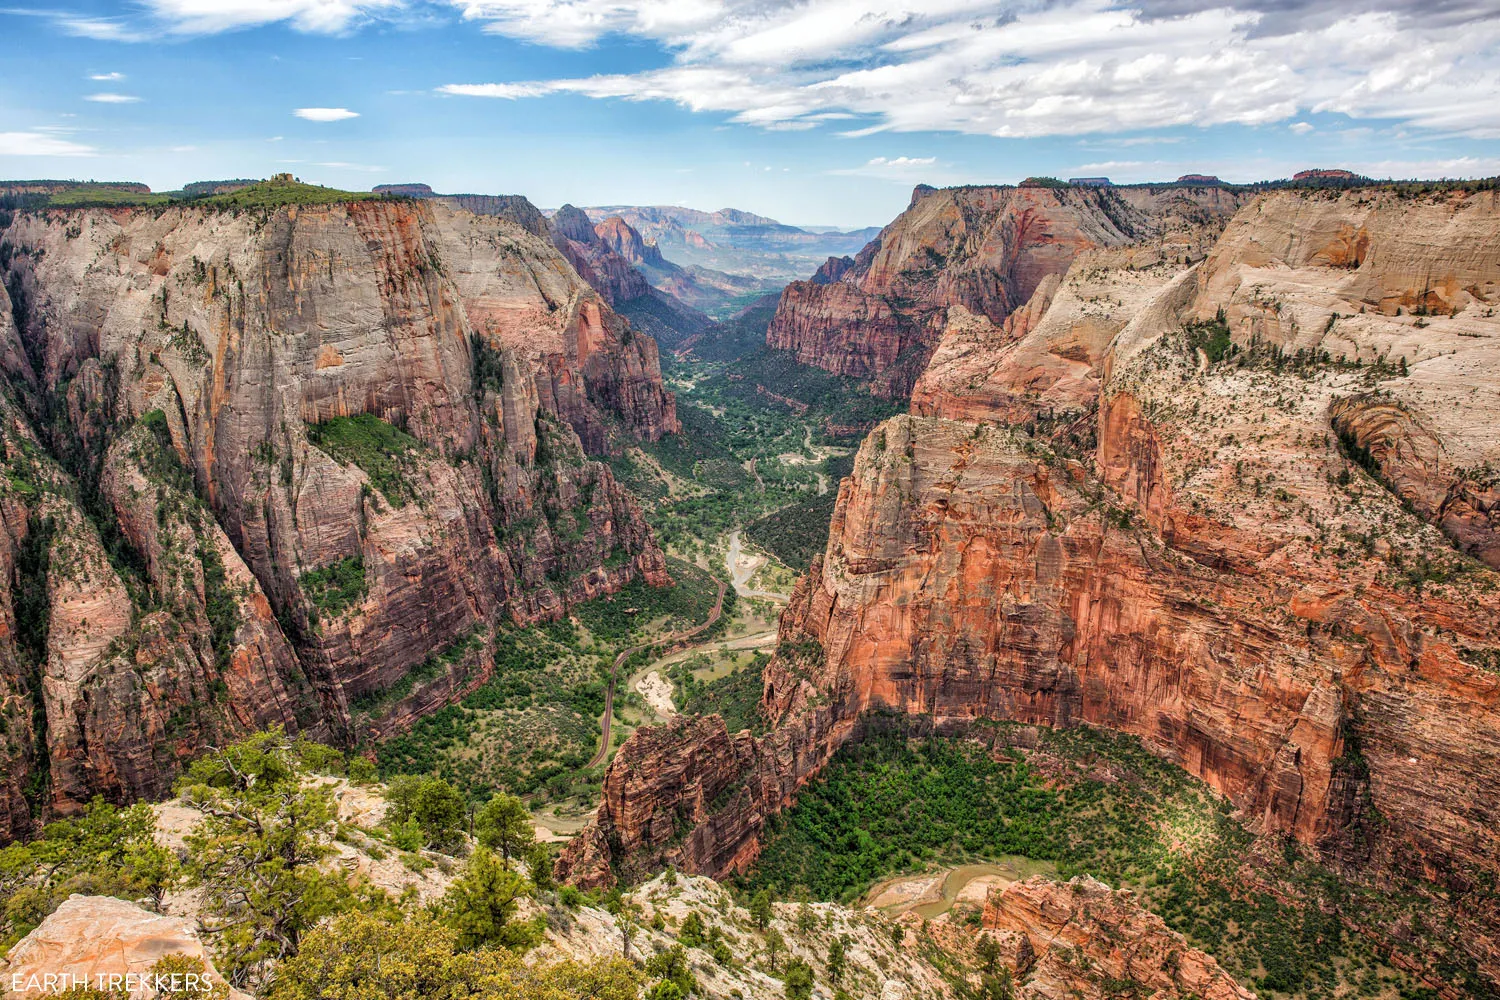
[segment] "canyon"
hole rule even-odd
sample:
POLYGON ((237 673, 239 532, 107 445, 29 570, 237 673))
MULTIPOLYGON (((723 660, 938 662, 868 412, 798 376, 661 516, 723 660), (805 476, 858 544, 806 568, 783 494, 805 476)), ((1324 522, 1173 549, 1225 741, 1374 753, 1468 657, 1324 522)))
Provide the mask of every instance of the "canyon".
MULTIPOLYGON (((875 715, 916 715, 957 736, 976 719, 1122 730, 1221 793, 1244 825, 1268 842, 1292 843, 1348 878, 1414 895, 1446 924, 1482 980, 1500 982, 1500 899, 1487 889, 1500 873, 1494 761, 1500 760, 1500 638, 1495 571, 1496 408, 1500 403, 1500 199, 1493 190, 1370 188, 1148 196, 1182 222, 1105 225, 1100 192, 1043 188, 917 190, 911 208, 855 261, 785 291, 767 342, 893 394, 911 388, 911 410, 870 432, 840 489, 826 548, 782 615, 779 649, 763 674, 768 735, 732 734, 713 716, 636 732, 608 769, 596 822, 564 852, 563 873, 580 884, 605 884, 664 863, 717 878, 752 867, 770 822, 875 715)), ((1452 990, 1402 924, 1349 918, 1437 989, 1452 990)))
POLYGON ((542 217, 522 199, 502 199, 505 214, 476 214, 436 200, 335 200, 300 205, 288 186, 285 205, 264 208, 8 209, 0 214, 0 366, 4 373, 0 532, 0 842, 28 835, 42 820, 74 813, 96 794, 117 802, 164 795, 180 766, 206 746, 270 724, 345 745, 381 736, 396 721, 449 701, 484 680, 493 666, 488 640, 500 629, 558 618, 576 604, 639 580, 669 584, 662 553, 636 505, 599 458, 679 429, 673 396, 663 387, 655 341, 632 328, 529 221, 542 217), (419 669, 425 680, 376 719, 350 706, 396 687, 419 669))
POLYGON ((1153 241, 1164 256, 1185 262, 1201 257, 1219 228, 1249 197, 1242 189, 1146 186, 1098 189, 1025 185, 1017 187, 916 188, 908 209, 847 263, 834 256, 811 280, 794 282, 785 287, 766 339, 771 347, 793 352, 800 362, 871 382, 879 395, 909 397, 944 328, 952 308, 1000 322, 1029 300, 1045 281, 1068 270, 1076 256, 1085 251, 1153 241))

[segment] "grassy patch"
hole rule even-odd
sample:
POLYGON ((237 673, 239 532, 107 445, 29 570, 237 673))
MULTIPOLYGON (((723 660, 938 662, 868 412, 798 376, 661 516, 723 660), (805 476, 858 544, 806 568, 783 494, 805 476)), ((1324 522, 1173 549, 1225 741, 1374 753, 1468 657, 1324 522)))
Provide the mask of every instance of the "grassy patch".
POLYGON ((352 192, 303 183, 295 180, 271 179, 221 194, 194 199, 190 203, 225 209, 264 209, 295 205, 322 205, 379 199, 383 196, 367 192, 352 192))
POLYGON ((342 559, 335 563, 305 572, 300 577, 300 585, 319 615, 340 616, 364 599, 367 589, 365 569, 361 555, 356 555, 342 559))
POLYGON ((371 483, 392 506, 399 508, 417 495, 409 480, 412 459, 422 450, 420 443, 404 431, 370 413, 349 417, 337 417, 321 423, 307 425, 307 434, 310 441, 337 461, 356 465, 365 472, 371 483))
POLYGON ((758 736, 767 730, 759 709, 762 687, 762 674, 768 656, 757 652, 749 664, 716 678, 704 680, 697 675, 709 666, 708 658, 702 655, 691 657, 671 666, 667 673, 675 683, 674 700, 679 711, 692 715, 720 714, 731 734, 747 728, 758 736))
POLYGON ((638 579, 612 596, 598 598, 576 607, 573 614, 599 642, 618 648, 649 640, 655 636, 684 630, 706 620, 717 598, 717 583, 712 574, 681 560, 669 559, 668 569, 676 585, 669 587, 654 587, 638 579))

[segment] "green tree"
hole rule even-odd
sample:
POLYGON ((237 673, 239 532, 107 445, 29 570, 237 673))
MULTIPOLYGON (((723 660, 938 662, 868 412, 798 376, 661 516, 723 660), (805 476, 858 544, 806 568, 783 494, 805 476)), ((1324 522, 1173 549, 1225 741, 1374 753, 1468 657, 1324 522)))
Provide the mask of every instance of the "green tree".
POLYGON ((537 890, 544 891, 552 889, 555 884, 553 851, 548 844, 537 842, 526 853, 527 866, 532 883, 537 890))
POLYGON ((402 775, 393 779, 388 786, 386 795, 389 806, 386 819, 388 824, 398 826, 413 822, 421 828, 425 844, 438 848, 451 847, 461 842, 466 813, 465 801, 445 779, 402 775))
POLYGON ((424 911, 408 918, 398 910, 388 908, 378 912, 349 912, 322 924, 310 934, 301 953, 281 965, 266 1000, 432 1000, 436 998, 471 1000, 635 1000, 644 976, 629 963, 617 959, 532 965, 506 949, 460 950, 456 931, 424 911))
POLYGON ((976 947, 977 954, 985 973, 993 973, 1000 953, 999 943, 987 934, 981 937, 976 947))
POLYGON ((770 967, 775 972, 778 954, 785 949, 785 940, 780 931, 773 927, 765 932, 765 947, 770 967))
POLYGON ((678 939, 686 946, 690 948, 699 948, 706 941, 705 928, 702 919, 696 911, 691 911, 684 920, 679 930, 678 939))
POLYGON ((357 755, 350 758, 348 764, 348 778, 352 783, 362 785, 372 784, 378 780, 379 775, 375 764, 366 757, 357 755))
POLYGON ((35 924, 73 891, 133 899, 147 896, 159 910, 166 894, 182 878, 182 869, 174 854, 155 840, 155 815, 148 805, 141 803, 121 809, 96 797, 81 815, 46 825, 39 839, 28 844, 13 845, 0 852, 0 904, 15 924, 35 924))
POLYGON ((981 1000, 1014 1000, 1014 993, 1012 976, 1009 969, 1002 967, 997 975, 985 975, 982 980, 980 994, 981 1000))
POLYGON ((632 938, 639 925, 639 909, 638 904, 618 897, 613 908, 613 913, 622 938, 622 957, 628 960, 630 956, 632 938))
POLYGON ((531 886, 524 878, 512 871, 488 848, 475 849, 463 873, 450 887, 442 900, 446 923, 457 933, 457 946, 464 951, 494 944, 522 951, 537 943, 536 928, 530 923, 518 924, 513 921, 520 898, 530 892, 531 886))
POLYGON ((335 814, 330 786, 304 781, 295 759, 293 745, 278 726, 221 749, 213 749, 193 763, 177 785, 184 800, 205 816, 187 839, 189 880, 201 889, 204 927, 216 938, 221 970, 238 986, 247 983, 268 963, 297 954, 302 936, 321 919, 346 905, 351 893, 340 875, 322 870, 317 863, 332 852, 328 844, 335 814))
POLYGON ((831 981, 836 984, 840 981, 847 964, 847 935, 841 935, 831 944, 826 963, 827 972, 831 981))
POLYGON ((534 830, 529 812, 518 796, 502 793, 490 798, 475 816, 474 828, 475 836, 483 846, 500 851, 504 858, 520 857, 534 841, 534 830))
POLYGON ((765 930, 773 916, 772 898, 768 889, 761 889, 752 898, 749 905, 749 912, 758 929, 765 930))
POLYGON ((812 930, 816 922, 816 918, 813 912, 806 902, 802 902, 799 906, 796 919, 796 926, 800 932, 806 933, 812 930))
POLYGON ((788 962, 784 979, 786 1000, 811 1000, 814 980, 813 972, 809 964, 800 958, 794 958, 788 962))
POLYGON ((686 950, 680 945, 674 945, 648 959, 645 967, 648 975, 674 985, 680 996, 686 997, 697 990, 696 980, 689 966, 686 950))

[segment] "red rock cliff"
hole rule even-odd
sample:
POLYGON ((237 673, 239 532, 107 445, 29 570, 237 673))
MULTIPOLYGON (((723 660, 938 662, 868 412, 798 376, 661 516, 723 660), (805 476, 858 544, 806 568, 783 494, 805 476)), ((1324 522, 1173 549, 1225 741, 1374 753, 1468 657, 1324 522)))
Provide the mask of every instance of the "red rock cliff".
MULTIPOLYGON (((507 218, 474 215, 437 203, 365 202, 234 215, 195 210, 19 213, 7 228, 0 359, 8 384, 0 427, 9 475, 0 479, 0 713, 0 841, 24 832, 38 815, 68 813, 97 793, 118 800, 163 792, 182 759, 203 743, 274 722, 337 739, 353 737, 350 699, 389 686, 449 644, 501 623, 543 620, 640 576, 665 584, 664 560, 638 510, 603 465, 586 457, 613 449, 620 434, 654 439, 677 428, 673 398, 662 386, 654 341, 630 329, 547 241, 507 218), (380 479, 317 445, 310 426, 339 416, 371 415, 405 431, 390 476, 380 479), (339 569, 359 583, 320 609, 308 582, 339 569)), ((437 704, 491 668, 484 650, 423 687, 422 704, 437 704)))
POLYGON ((795 282, 786 287, 767 333, 768 346, 794 352, 801 362, 872 382, 878 393, 891 396, 908 395, 946 325, 949 309, 956 306, 997 324, 1030 299, 1046 277, 1064 273, 1081 251, 1117 246, 1178 227, 1186 218, 1201 222, 1228 217, 1245 196, 1205 189, 970 187, 939 190, 923 187, 914 192, 911 206, 860 253, 852 268, 840 268, 836 280, 826 266, 811 281, 795 282))

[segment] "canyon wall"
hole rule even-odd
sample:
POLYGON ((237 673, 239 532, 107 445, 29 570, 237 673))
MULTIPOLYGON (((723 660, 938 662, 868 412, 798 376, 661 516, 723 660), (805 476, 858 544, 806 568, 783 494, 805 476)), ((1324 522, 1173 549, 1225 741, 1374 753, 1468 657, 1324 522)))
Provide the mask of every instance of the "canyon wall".
POLYGON ((1466 900, 1454 913, 1464 946, 1491 978, 1500 978, 1500 905, 1482 889, 1500 875, 1500 786, 1500 579, 1491 568, 1500 396, 1500 204, 1493 193, 1444 192, 1415 199, 1375 190, 1270 193, 1241 210, 1198 264, 1145 245, 1081 253, 1064 276, 1039 281, 1026 307, 1000 320, 952 308, 908 414, 885 422, 866 438, 840 491, 827 546, 782 616, 779 652, 765 670, 763 704, 776 729, 731 756, 700 752, 714 741, 681 722, 674 737, 637 734, 607 773, 596 845, 668 858, 691 870, 720 875, 753 861, 758 832, 870 711, 921 714, 944 724, 985 717, 1064 727, 1084 723, 1128 732, 1226 795, 1253 831, 1299 841, 1328 863, 1367 878, 1405 878, 1466 900), (778 778, 684 811, 678 786, 658 768, 635 766, 648 739, 655 759, 700 758, 715 777, 779 766, 778 778))
MULTIPOLYGON (((0 841, 24 834, 39 817, 68 814, 97 793, 117 801, 163 793, 180 763, 204 744, 274 723, 339 742, 382 730, 353 704, 389 689, 430 658, 505 625, 544 620, 638 578, 668 584, 663 557, 638 509, 595 456, 676 430, 675 401, 662 385, 654 341, 632 330, 545 239, 506 217, 469 214, 442 203, 379 201, 234 212, 197 209, 9 212, 0 215, 0 363, 6 379, 0 409, 6 476, 0 479, 0 759, 0 841)), ((483 641, 405 700, 430 705, 477 682, 492 666, 483 641)))
POLYGON ((1167 257, 1183 263, 1201 257, 1227 218, 1249 197, 1241 192, 1217 188, 964 187, 939 190, 918 186, 907 209, 848 264, 832 258, 812 279, 787 285, 767 333, 768 346, 794 352, 800 362, 871 382, 877 394, 906 397, 926 364, 954 307, 998 324, 1030 299, 1047 278, 1066 272, 1080 252, 1153 239, 1167 257))

